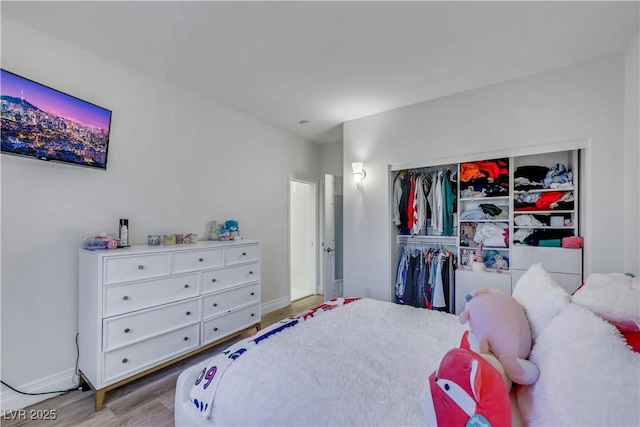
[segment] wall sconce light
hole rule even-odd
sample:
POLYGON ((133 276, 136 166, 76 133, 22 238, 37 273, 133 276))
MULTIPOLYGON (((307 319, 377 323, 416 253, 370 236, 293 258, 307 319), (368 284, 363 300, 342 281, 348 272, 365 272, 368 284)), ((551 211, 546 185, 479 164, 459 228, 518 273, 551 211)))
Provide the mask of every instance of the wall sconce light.
POLYGON ((366 172, 363 168, 363 162, 352 162, 352 166, 354 181, 356 185, 356 188, 360 189, 360 183, 364 180, 366 176, 366 172))

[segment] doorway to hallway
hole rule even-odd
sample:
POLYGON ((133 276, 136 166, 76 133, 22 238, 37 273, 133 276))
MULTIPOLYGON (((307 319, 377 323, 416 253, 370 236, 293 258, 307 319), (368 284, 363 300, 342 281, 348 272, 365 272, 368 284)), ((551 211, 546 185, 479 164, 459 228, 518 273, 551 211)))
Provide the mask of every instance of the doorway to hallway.
POLYGON ((318 269, 317 232, 318 234, 317 183, 298 179, 289 178, 289 256, 290 298, 293 301, 318 293, 318 269))

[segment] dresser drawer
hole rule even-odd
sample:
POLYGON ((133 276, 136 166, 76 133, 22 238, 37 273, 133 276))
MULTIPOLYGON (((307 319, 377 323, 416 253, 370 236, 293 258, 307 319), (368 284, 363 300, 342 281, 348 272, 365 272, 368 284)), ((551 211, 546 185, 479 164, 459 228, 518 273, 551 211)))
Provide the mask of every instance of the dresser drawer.
POLYGON ((107 317, 130 312, 185 299, 198 296, 198 274, 192 274, 159 279, 104 287, 103 310, 103 317, 107 317))
POLYGON ((203 322, 202 339, 202 345, 215 341, 230 334, 241 330, 249 326, 260 322, 260 306, 257 304, 212 319, 207 321, 203 322))
POLYGON ((165 276, 171 273, 171 254, 152 254, 147 255, 120 257, 113 257, 105 258, 104 265, 104 284, 118 283, 165 276))
POLYGON ((194 299, 183 302, 165 305, 158 308, 140 311, 134 313, 103 320, 103 351, 107 351, 166 332, 166 331, 189 325, 200 321, 200 299, 194 299))
POLYGON ((174 254, 173 267, 174 273, 197 271, 205 269, 218 267, 223 265, 223 249, 219 248, 220 249, 209 249, 179 252, 174 254))
POLYGON ((225 248, 225 265, 232 265, 241 263, 254 261, 258 260, 259 256, 259 250, 258 245, 253 245, 248 245, 235 247, 225 248))
POLYGON ((206 293, 256 281, 260 279, 259 262, 250 264, 203 272, 202 277, 203 283, 202 292, 206 293))
POLYGON ((259 303, 259 283, 254 284, 208 295, 203 300, 203 319, 227 312, 237 307, 240 307, 252 303, 259 303))
POLYGON ((540 262, 547 272, 575 274, 582 274, 582 249, 547 247, 540 247, 520 245, 516 245, 512 248, 511 261, 511 268, 517 270, 527 270, 532 265, 540 262))
POLYGON ((136 373, 194 349, 199 346, 199 323, 190 326, 109 352, 104 354, 103 382, 109 382, 136 373))

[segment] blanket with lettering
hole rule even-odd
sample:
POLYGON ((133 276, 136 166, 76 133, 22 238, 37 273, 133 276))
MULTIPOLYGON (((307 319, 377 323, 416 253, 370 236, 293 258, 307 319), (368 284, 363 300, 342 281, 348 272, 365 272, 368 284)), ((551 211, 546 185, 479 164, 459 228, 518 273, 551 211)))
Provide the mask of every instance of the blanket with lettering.
POLYGON ((213 403, 218 385, 226 370, 231 364, 254 346, 282 331, 295 326, 309 319, 340 306, 350 303, 360 298, 336 298, 310 309, 284 319, 260 331, 254 336, 241 340, 206 362, 202 370, 196 379, 189 393, 190 400, 199 411, 203 419, 210 419, 213 403))

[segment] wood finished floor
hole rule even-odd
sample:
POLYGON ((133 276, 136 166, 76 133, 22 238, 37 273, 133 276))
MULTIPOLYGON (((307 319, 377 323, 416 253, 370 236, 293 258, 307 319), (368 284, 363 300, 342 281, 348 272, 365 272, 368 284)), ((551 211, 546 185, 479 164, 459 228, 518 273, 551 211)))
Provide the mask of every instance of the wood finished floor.
MULTIPOLYGON (((102 426, 106 427, 125 426, 155 427, 174 426, 174 402, 175 386, 178 375, 187 367, 211 357, 230 345, 234 341, 229 341, 208 351, 107 393, 103 409, 98 412, 94 411, 95 400, 93 391, 75 391, 61 396, 57 396, 26 408, 27 414, 34 410, 55 411, 57 419, 48 421, 40 420, 0 420, 2 427, 27 426, 102 426)), ((296 301, 284 308, 265 314, 261 319, 263 328, 289 316, 323 303, 323 295, 313 295, 296 301)))

